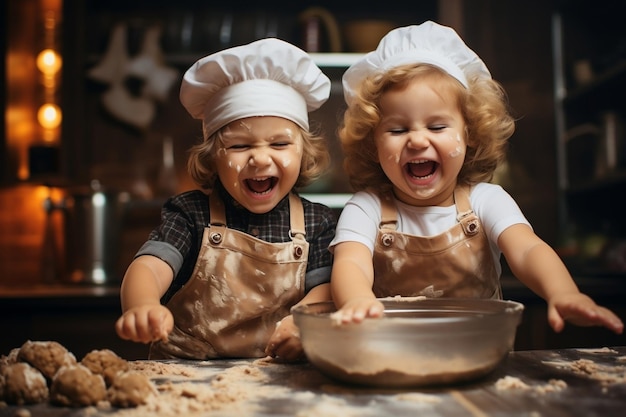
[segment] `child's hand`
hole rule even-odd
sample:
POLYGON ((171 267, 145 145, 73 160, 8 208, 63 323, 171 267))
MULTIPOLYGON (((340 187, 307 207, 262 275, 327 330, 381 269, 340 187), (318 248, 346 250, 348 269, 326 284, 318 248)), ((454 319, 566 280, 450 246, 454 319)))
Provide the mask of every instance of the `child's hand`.
POLYGON ((305 358, 300 338, 298 329, 293 320, 293 316, 289 315, 277 323, 276 329, 269 340, 265 352, 266 354, 272 357, 291 362, 302 360, 305 358))
POLYGON ((564 327, 566 322, 579 326, 604 326, 618 334, 623 332, 623 323, 613 312, 606 308, 597 305, 591 298, 584 294, 580 293, 557 295, 549 301, 548 308, 548 321, 555 332, 560 332, 564 327))
POLYGON ((136 342, 147 343, 159 340, 167 341, 169 333, 173 330, 173 317, 170 311, 163 305, 158 304, 154 305, 148 305, 132 308, 128 310, 117 320, 115 328, 120 338, 136 342))
POLYGON ((349 323, 351 322, 358 323, 362 322, 365 318, 377 318, 382 317, 384 310, 383 304, 375 298, 355 298, 345 303, 334 315, 338 322, 343 323, 349 323))

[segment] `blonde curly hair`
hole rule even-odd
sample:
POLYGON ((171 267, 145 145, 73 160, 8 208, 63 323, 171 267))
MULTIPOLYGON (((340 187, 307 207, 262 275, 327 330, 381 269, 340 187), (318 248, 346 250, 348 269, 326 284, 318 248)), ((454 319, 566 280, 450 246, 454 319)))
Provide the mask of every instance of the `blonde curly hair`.
POLYGON ((379 106, 381 96, 387 91, 404 87, 414 80, 423 80, 436 85, 456 99, 466 125, 466 136, 467 150, 463 166, 458 176, 458 183, 471 185, 492 180, 495 170, 505 159, 508 140, 515 130, 515 121, 509 112, 507 96, 502 86, 492 79, 481 79, 469 80, 469 88, 464 88, 459 82, 437 67, 426 64, 413 64, 396 67, 386 72, 366 78, 360 86, 352 102, 345 111, 342 123, 338 130, 344 154, 344 168, 354 192, 371 188, 386 192, 392 188, 392 184, 383 171, 379 163, 373 133, 381 118, 379 106))
MULTIPOLYGON (((189 158, 187 162, 187 168, 191 177, 198 186, 205 190, 212 190, 218 176, 215 160, 218 150, 223 146, 223 136, 224 128, 221 128, 200 143, 193 146, 189 149, 189 158)), ((308 131, 299 127, 300 134, 303 140, 303 153, 299 176, 294 186, 296 189, 304 187, 312 183, 322 175, 330 163, 330 156, 325 138, 320 133, 308 131)))

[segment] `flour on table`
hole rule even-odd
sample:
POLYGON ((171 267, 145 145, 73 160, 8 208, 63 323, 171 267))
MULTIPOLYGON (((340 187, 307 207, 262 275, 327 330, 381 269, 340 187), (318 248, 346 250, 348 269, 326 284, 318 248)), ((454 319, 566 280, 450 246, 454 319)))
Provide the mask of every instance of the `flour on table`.
POLYGON ((614 354, 618 354, 619 352, 613 349, 606 347, 602 347, 604 348, 583 348, 575 349, 578 351, 583 353, 598 354, 607 353, 614 354))
POLYGON ((395 395, 394 398, 398 400, 403 401, 424 404, 436 404, 442 401, 438 396, 419 393, 411 392, 406 392, 408 393, 403 393, 395 395))
POLYGON ((361 417, 371 415, 376 415, 372 410, 364 407, 359 407, 348 404, 345 400, 331 397, 323 395, 320 400, 310 407, 299 410, 295 415, 297 417, 326 417, 330 416, 353 417, 361 417))
POLYGON ((166 376, 171 377, 178 376, 190 378, 198 376, 200 370, 192 367, 178 364, 145 360, 129 361, 129 369, 141 372, 142 373, 150 378, 157 378, 161 376, 166 376))
MULTIPOLYGON (((288 393, 288 388, 264 384, 269 379, 261 368, 249 364, 243 365, 237 365, 222 371, 212 370, 214 377, 206 383, 182 379, 177 381, 171 379, 170 371, 175 375, 187 372, 186 367, 173 364, 155 363, 147 367, 157 372, 159 376, 167 376, 168 381, 157 386, 159 395, 152 397, 144 404, 132 409, 119 410, 113 415, 121 417, 180 416, 190 417, 195 416, 204 416, 208 413, 215 412, 222 416, 228 415, 237 416, 253 414, 259 407, 256 401, 265 398, 275 398, 288 393), (157 365, 170 365, 164 367, 157 365)), ((195 373, 191 377, 198 377, 195 373)))
POLYGON ((496 380, 495 386, 497 390, 512 390, 531 391, 540 394, 544 394, 561 391, 567 387, 567 383, 565 381, 556 379, 550 379, 547 384, 533 385, 529 385, 517 377, 506 376, 496 380))

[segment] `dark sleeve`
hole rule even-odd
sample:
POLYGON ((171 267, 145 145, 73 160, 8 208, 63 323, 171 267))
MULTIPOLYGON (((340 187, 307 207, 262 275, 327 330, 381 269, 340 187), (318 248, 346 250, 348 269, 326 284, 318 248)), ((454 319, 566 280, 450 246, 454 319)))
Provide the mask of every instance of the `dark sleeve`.
POLYGON ((307 237, 309 244, 309 252, 306 277, 305 288, 307 292, 312 288, 320 284, 325 283, 330 281, 330 275, 332 264, 332 255, 328 248, 330 243, 334 237, 337 223, 334 212, 328 207, 318 203, 313 203, 303 200, 305 207, 305 217, 307 237))

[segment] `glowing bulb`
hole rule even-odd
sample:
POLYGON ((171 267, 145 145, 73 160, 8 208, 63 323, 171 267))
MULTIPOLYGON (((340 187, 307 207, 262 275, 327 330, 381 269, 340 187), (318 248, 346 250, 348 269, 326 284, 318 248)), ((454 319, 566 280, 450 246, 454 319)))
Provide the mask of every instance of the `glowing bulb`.
POLYGON ((62 117, 62 113, 60 108, 54 104, 48 103, 41 106, 37 114, 37 119, 41 126, 47 129, 53 129, 58 127, 61 123, 62 117))
POLYGON ((53 75, 57 73, 60 69, 62 65, 62 61, 61 57, 57 53, 57 52, 51 49, 45 49, 38 54, 36 61, 37 68, 44 74, 49 75, 53 75))

